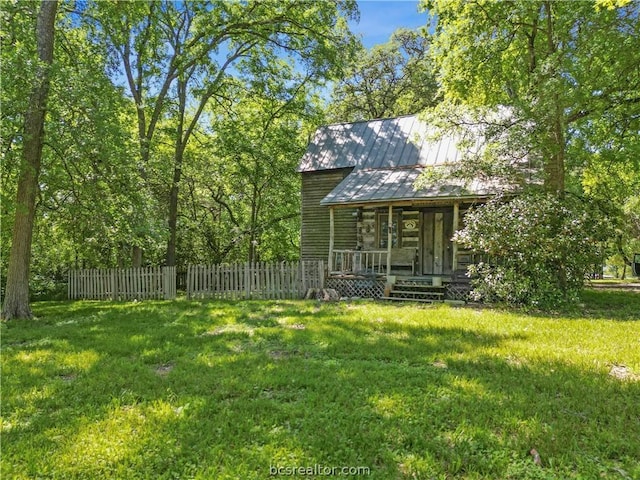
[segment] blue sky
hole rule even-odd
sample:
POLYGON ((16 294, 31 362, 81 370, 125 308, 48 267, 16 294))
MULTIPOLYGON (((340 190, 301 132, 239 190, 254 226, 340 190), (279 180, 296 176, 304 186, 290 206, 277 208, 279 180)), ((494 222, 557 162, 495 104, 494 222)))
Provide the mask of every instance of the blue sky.
POLYGON ((404 27, 413 29, 421 26, 425 26, 427 21, 427 14, 418 12, 419 0, 357 0, 360 12, 360 23, 350 22, 352 31, 356 34, 361 35, 365 47, 369 48, 373 45, 387 42, 390 36, 397 28, 404 27))

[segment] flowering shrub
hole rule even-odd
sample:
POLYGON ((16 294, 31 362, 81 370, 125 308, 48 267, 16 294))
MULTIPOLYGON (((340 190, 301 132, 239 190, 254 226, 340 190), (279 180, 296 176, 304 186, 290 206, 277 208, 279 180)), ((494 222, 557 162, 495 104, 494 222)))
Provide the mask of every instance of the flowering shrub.
POLYGON ((587 273, 601 262, 603 244, 611 232, 605 217, 587 204, 574 199, 559 200, 556 196, 538 193, 521 195, 510 200, 498 198, 472 210, 465 217, 465 228, 456 233, 455 239, 458 243, 491 260, 474 264, 469 269, 473 288, 472 299, 490 302, 503 302, 513 305, 524 305, 545 308, 576 300, 587 273))

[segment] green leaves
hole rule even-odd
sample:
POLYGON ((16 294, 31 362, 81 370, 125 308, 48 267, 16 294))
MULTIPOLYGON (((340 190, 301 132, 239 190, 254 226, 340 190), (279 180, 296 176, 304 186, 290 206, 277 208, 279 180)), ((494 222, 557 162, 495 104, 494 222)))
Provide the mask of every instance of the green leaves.
POLYGON ((546 184, 551 189, 564 190, 565 161, 569 162, 578 152, 573 149, 581 139, 589 138, 591 145, 582 144, 584 154, 609 147, 611 138, 624 138, 627 144, 637 133, 630 136, 619 127, 610 130, 606 141, 591 134, 592 127, 606 117, 609 125, 623 125, 640 111, 640 76, 636 73, 640 60, 640 35, 637 6, 633 4, 614 10, 597 9, 593 3, 581 2, 575 5, 564 2, 467 2, 435 1, 426 3, 433 18, 437 18, 435 33, 431 37, 431 59, 437 67, 444 103, 432 111, 433 115, 445 119, 461 105, 493 109, 507 105, 516 117, 532 126, 522 139, 543 160, 547 173, 546 184))
MULTIPOLYGON (((96 21, 92 23, 100 41, 110 44, 124 75, 135 105, 141 166, 145 185, 166 213, 169 233, 166 258, 168 264, 174 264, 179 213, 183 206, 179 199, 183 173, 194 156, 185 154, 194 135, 199 135, 202 145, 218 139, 217 129, 224 129, 225 117, 236 114, 235 105, 247 90, 264 99, 252 106, 259 117, 264 111, 268 117, 281 103, 288 104, 291 96, 307 101, 308 93, 296 93, 302 86, 312 88, 339 75, 352 52, 353 37, 340 19, 355 12, 355 3, 247 2, 241 3, 216 0, 198 3, 159 2, 141 6, 128 6, 116 12, 97 3, 93 5, 96 21)), ((266 159, 279 161, 287 150, 276 152, 273 146, 248 146, 237 141, 233 145, 227 141, 223 150, 241 166, 260 148, 262 159, 250 158, 249 163, 264 164, 266 159)), ((244 122, 239 127, 246 131, 238 140, 262 135, 271 127, 244 122)), ((235 228, 239 228, 242 211, 236 212, 226 200, 222 208, 235 228)), ((250 223, 254 225, 257 206, 253 204, 250 223)), ((220 253, 223 257, 234 247, 228 244, 220 253)), ((189 193, 192 198, 197 194, 192 182, 189 193)), ((193 212, 190 217, 201 217, 205 212, 193 212)), ((306 110, 297 101, 298 112, 306 110)), ((255 235, 255 226, 251 226, 251 236, 255 235)), ((217 191, 213 198, 220 200, 217 191)), ((249 179, 255 189, 257 183, 249 179)))
POLYGON ((387 44, 374 46, 369 52, 361 47, 358 58, 350 67, 345 77, 337 83, 333 90, 330 111, 331 119, 336 122, 353 121, 411 114, 433 105, 438 101, 437 86, 433 69, 428 59, 429 45, 427 38, 417 31, 398 29, 387 44))
POLYGON ((597 210, 597 206, 582 203, 573 199, 562 202, 552 195, 528 194, 509 200, 497 199, 473 210, 465 216, 465 228, 455 234, 456 241, 487 259, 470 268, 470 276, 476 277, 473 295, 478 299, 545 308, 551 308, 567 302, 575 301, 587 275, 593 272, 602 261, 607 239, 612 235, 611 223, 604 213, 597 210))
POLYGON ((203 206, 200 210, 192 209, 188 218, 183 219, 180 232, 184 258, 192 262, 239 260, 281 260, 295 258, 298 254, 300 188, 296 165, 305 148, 308 135, 319 121, 319 110, 313 106, 313 81, 304 76, 292 81, 267 74, 255 78, 251 84, 237 82, 230 86, 228 92, 236 101, 223 110, 221 106, 212 109, 212 128, 217 133, 210 140, 208 151, 212 152, 212 156, 201 156, 193 149, 194 156, 184 170, 187 189, 180 202, 185 208, 194 203, 203 206), (207 244, 198 246, 198 237, 207 239, 207 244))
MULTIPOLYGON (((357 14, 356 2, 230 2, 226 1, 126 3, 106 1, 77 4, 75 10, 61 9, 58 19, 56 48, 37 214, 33 267, 41 286, 60 275, 70 265, 92 267, 130 263, 131 248, 144 248, 144 262, 161 263, 170 233, 178 231, 180 261, 246 259, 251 249, 257 258, 291 258, 297 254, 299 181, 294 166, 306 142, 306 136, 319 120, 317 89, 340 74, 353 54, 354 39, 343 17, 357 14)), ((22 147, 22 126, 28 93, 37 65, 32 33, 37 4, 16 2, 2 6, 2 44, 12 48, 2 48, 2 174, 2 260, 7 258, 17 176, 17 163, 22 147)))
MULTIPOLYGON (((507 185, 542 184, 546 190, 561 198, 568 194, 586 198, 588 204, 598 204, 598 212, 606 212, 615 227, 608 232, 629 250, 629 229, 620 226, 634 223, 623 208, 628 198, 636 196, 640 177, 639 149, 640 141, 640 12, 636 2, 612 1, 582 2, 521 1, 499 2, 433 0, 424 3, 434 21, 430 58, 437 68, 443 102, 428 110, 425 116, 444 133, 453 133, 461 137, 462 163, 452 169, 453 175, 465 178, 496 179, 507 185), (490 121, 490 115, 506 111, 505 121, 490 121), (470 140, 481 141, 481 148, 468 148, 470 140)), ((523 242, 519 247, 522 255, 532 255, 536 247, 523 242)), ((572 261, 573 252, 559 248, 568 263, 572 261)), ((552 283, 563 280, 563 272, 558 270, 552 283)), ((589 247, 579 242, 576 247, 587 254, 589 247)), ((488 220, 484 225, 492 231, 488 220)), ((519 283, 515 277, 510 285, 519 283)))

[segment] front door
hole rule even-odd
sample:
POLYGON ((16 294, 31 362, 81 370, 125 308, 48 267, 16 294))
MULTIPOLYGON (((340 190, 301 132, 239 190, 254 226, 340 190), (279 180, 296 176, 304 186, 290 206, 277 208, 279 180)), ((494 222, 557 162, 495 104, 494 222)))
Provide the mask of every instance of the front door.
POLYGON ((442 209, 425 209, 422 214, 422 246, 421 250, 422 256, 421 260, 422 272, 425 275, 447 275, 451 274, 452 259, 452 245, 451 240, 453 228, 453 212, 442 209))

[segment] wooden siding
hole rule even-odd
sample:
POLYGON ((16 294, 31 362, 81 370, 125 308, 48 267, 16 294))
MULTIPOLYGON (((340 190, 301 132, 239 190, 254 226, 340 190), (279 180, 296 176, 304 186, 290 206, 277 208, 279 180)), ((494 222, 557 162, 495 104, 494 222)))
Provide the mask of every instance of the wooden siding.
MULTIPOLYGON (((352 168, 302 173, 302 200, 301 223, 301 260, 327 260, 329 252, 329 207, 319 205, 320 201, 329 193, 351 172, 352 168)), ((357 245, 355 208, 335 208, 335 238, 334 249, 353 249, 357 245)))

